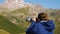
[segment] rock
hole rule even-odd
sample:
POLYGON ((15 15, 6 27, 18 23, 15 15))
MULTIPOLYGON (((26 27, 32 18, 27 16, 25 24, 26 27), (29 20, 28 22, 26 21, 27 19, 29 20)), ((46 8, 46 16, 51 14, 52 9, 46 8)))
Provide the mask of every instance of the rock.
POLYGON ((25 7, 25 2, 22 0, 6 0, 4 3, 0 4, 0 7, 5 8, 9 8, 7 9, 13 10, 25 7))

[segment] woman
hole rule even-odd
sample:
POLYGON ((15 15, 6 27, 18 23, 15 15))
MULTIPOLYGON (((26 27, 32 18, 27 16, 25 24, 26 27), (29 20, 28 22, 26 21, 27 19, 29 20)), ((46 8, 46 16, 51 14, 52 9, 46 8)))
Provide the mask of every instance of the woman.
POLYGON ((55 30, 55 25, 53 21, 54 20, 49 20, 47 14, 45 13, 39 13, 38 16, 38 18, 36 18, 36 21, 32 21, 32 22, 30 26, 26 31, 26 34, 53 34, 54 28, 55 30))

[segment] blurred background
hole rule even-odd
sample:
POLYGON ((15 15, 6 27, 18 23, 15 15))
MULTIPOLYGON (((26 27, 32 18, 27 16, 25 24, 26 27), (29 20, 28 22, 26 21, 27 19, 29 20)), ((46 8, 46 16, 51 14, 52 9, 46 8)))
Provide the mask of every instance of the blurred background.
POLYGON ((0 0, 0 34, 27 34, 25 33, 27 28, 28 28, 30 24, 31 23, 25 20, 29 17, 33 18, 37 17, 38 13, 39 13, 43 12, 48 14, 49 18, 50 19, 54 20, 56 27, 54 31, 54 34, 60 34, 60 3, 59 5, 60 1, 60 0, 0 0))

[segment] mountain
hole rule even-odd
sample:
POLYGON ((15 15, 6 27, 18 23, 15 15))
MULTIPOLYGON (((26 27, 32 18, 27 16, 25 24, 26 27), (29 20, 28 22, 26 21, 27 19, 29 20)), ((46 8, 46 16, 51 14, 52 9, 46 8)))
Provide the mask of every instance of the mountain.
POLYGON ((34 4, 24 2, 24 0, 6 0, 4 3, 0 4, 0 14, 4 14, 5 15, 13 11, 23 8, 28 7, 29 8, 28 11, 29 9, 28 13, 32 15, 39 13, 41 10, 41 12, 46 9, 39 5, 32 5, 34 4))
POLYGON ((5 2, 1 4, 0 3, 0 7, 5 8, 12 10, 13 10, 25 7, 25 2, 22 0, 5 0, 5 2))
POLYGON ((9 16, 10 15, 11 16, 13 13, 15 16, 20 16, 20 15, 23 15, 24 18, 24 15, 28 16, 27 15, 30 16, 34 18, 34 17, 37 17, 38 13, 41 13, 41 12, 47 13, 50 16, 51 13, 54 13, 55 11, 57 14, 59 13, 57 9, 47 9, 41 6, 41 5, 38 5, 38 4, 31 4, 31 3, 26 3, 26 2, 24 2, 24 0, 7 0, 4 3, 0 4, 0 15, 9 16), (56 12, 57 11, 57 12, 56 12), (58 12, 58 13, 57 13, 58 12))

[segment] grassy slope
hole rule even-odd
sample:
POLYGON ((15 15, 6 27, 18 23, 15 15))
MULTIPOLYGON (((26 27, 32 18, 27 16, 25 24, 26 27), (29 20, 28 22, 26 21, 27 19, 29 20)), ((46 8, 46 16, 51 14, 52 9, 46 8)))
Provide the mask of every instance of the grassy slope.
POLYGON ((2 29, 0 29, 0 34, 10 34, 10 33, 2 29))
POLYGON ((57 21, 55 22, 56 26, 54 34, 60 34, 60 22, 57 21))
POLYGON ((14 24, 4 17, 2 16, 0 16, 0 29, 2 29, 12 34, 19 34, 23 29, 18 26, 15 24, 14 24))
POLYGON ((23 12, 26 16, 28 12, 29 15, 28 11, 29 9, 30 8, 26 7, 24 8, 23 8, 12 11, 12 14, 16 13, 14 14, 18 13, 22 13, 23 15, 23 12))
MULTIPOLYGON (((26 27, 28 23, 23 23, 19 25, 21 26, 16 26, 18 25, 14 24, 4 17, 2 16, 0 16, 0 29, 6 30, 7 31, 13 34, 17 34, 20 33, 25 32, 26 28, 26 27), (22 26, 22 24, 23 24, 23 25, 22 26)), ((23 8, 21 9, 15 10, 10 14, 14 14, 15 15, 17 13, 24 13, 25 15, 29 15, 27 14, 28 8, 23 8)), ((7 18, 9 16, 8 14, 7 18)), ((1 30, 0 32, 2 32, 1 30)), ((10 16, 10 18, 11 18, 11 17, 10 16)), ((18 21, 18 20, 17 19, 17 21, 18 21)))

